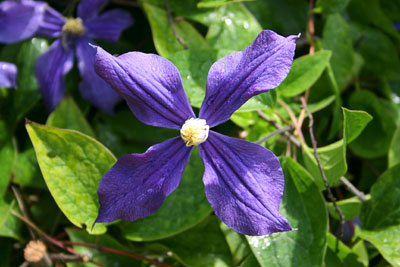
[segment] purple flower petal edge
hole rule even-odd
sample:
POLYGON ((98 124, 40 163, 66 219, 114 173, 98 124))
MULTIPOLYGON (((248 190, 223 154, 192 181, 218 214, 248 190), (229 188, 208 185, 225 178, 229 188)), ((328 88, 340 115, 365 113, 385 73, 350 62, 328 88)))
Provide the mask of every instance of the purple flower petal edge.
POLYGON ((216 214, 222 221, 237 232, 248 235, 267 235, 275 232, 290 231, 291 227, 286 219, 279 214, 279 207, 284 187, 284 177, 279 161, 273 153, 262 146, 242 140, 229 137, 210 131, 208 140, 199 146, 200 155, 205 166, 205 170, 203 178, 207 198, 216 214))
POLYGON ((17 71, 17 67, 13 64, 5 62, 0 62, 0 88, 15 88, 16 86, 17 71))
POLYGON ((206 96, 201 108, 199 117, 206 120, 210 127, 215 126, 229 119, 232 114, 251 97, 274 88, 278 86, 286 77, 290 69, 292 64, 296 46, 295 42, 298 36, 283 37, 272 31, 265 30, 258 35, 254 42, 242 52, 237 52, 227 56, 219 60, 213 64, 208 74, 206 90, 206 96))
POLYGON ((160 208, 166 197, 176 189, 180 181, 191 154, 192 148, 186 147, 180 136, 150 147, 144 154, 132 154, 126 155, 118 159, 117 163, 108 171, 102 179, 99 186, 98 191, 100 205, 99 214, 95 223, 104 222, 111 222, 115 220, 120 219, 131 221, 148 216, 156 212, 160 208))

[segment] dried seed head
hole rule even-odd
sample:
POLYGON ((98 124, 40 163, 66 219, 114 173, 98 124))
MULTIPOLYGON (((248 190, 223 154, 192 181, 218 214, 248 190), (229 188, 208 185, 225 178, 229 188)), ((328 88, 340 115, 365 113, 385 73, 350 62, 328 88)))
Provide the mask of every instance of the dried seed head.
POLYGON ((62 32, 77 36, 81 36, 84 35, 85 31, 82 20, 81 18, 66 18, 66 21, 63 27, 62 28, 62 32))
POLYGON ((43 259, 45 255, 47 250, 45 244, 41 241, 37 240, 39 241, 30 241, 27 245, 24 250, 24 257, 26 261, 33 263, 39 262, 43 259))
POLYGON ((187 120, 186 120, 180 131, 182 139, 183 139, 187 146, 199 145, 207 140, 209 131, 209 127, 206 123, 206 120, 202 119, 192 118, 187 120))

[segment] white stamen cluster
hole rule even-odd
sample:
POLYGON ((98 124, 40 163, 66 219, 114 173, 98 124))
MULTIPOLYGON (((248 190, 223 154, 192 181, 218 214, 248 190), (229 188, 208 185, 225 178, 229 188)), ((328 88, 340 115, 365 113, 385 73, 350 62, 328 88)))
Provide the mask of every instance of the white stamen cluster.
POLYGON ((191 118, 191 119, 186 120, 180 131, 181 135, 181 137, 184 141, 187 147, 188 146, 199 145, 207 140, 209 131, 209 127, 206 123, 206 120, 202 119, 195 118, 191 118))
POLYGON ((81 18, 66 18, 66 21, 62 28, 62 31, 69 34, 77 36, 83 36, 85 31, 82 20, 81 18))

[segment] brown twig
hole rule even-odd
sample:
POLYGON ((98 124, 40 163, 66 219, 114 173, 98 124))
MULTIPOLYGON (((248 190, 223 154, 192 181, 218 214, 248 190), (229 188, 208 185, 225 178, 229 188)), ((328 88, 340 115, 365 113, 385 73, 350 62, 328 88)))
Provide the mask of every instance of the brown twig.
POLYGON ((341 177, 340 180, 346 187, 348 190, 356 196, 363 202, 367 201, 365 194, 357 189, 351 182, 344 177, 341 177))
POLYGON ((287 127, 277 129, 258 141, 257 141, 254 143, 261 144, 265 142, 269 139, 278 134, 284 133, 292 130, 294 128, 291 126, 285 126, 287 127))
POLYGON ((301 97, 301 101, 303 106, 303 109, 307 112, 309 119, 309 132, 314 152, 314 156, 316 160, 318 166, 322 177, 326 188, 328 192, 328 196, 332 203, 333 203, 334 207, 340 218, 340 229, 338 235, 340 240, 341 238, 342 240, 344 221, 344 217, 342 212, 338 206, 335 198, 329 185, 328 180, 324 171, 318 154, 317 147, 317 142, 315 138, 313 130, 313 126, 314 122, 313 117, 307 106, 307 104, 304 97, 301 97))
POLYGON ((178 41, 183 47, 184 49, 188 49, 188 47, 182 37, 177 33, 173 20, 171 12, 169 5, 169 0, 165 0, 165 6, 167 14, 168 20, 172 30, 175 37, 178 41))
MULTIPOLYGON (((280 129, 284 128, 275 121, 270 118, 260 110, 257 110, 257 113, 260 117, 273 125, 278 129, 280 129)), ((286 132, 285 130, 284 135, 288 137, 290 141, 296 145, 297 147, 301 147, 301 144, 299 140, 298 140, 291 134, 287 131, 286 132)))
POLYGON ((167 267, 173 267, 173 266, 154 260, 138 255, 132 254, 128 252, 112 248, 90 243, 83 242, 65 241, 61 241, 65 244, 76 246, 82 246, 87 247, 94 248, 100 251, 112 253, 140 260, 149 262, 150 263, 160 266, 167 267))
POLYGON ((297 119, 293 111, 292 110, 283 100, 279 99, 278 98, 278 103, 287 111, 295 127, 296 131, 297 134, 302 142, 304 142, 304 137, 301 130, 301 125, 299 124, 297 119))
POLYGON ((314 40, 315 30, 313 17, 314 1, 315 0, 310 0, 309 3, 308 23, 308 31, 310 35, 310 43, 309 54, 314 54, 315 50, 314 44, 314 40))
MULTIPOLYGON (((12 185, 11 184, 11 188, 13 192, 18 204, 21 211, 26 218, 30 219, 29 213, 27 208, 20 193, 18 188, 16 186, 12 185)), ((35 234, 29 226, 28 230, 30 234, 32 239, 34 240, 36 239, 36 235, 35 234)))

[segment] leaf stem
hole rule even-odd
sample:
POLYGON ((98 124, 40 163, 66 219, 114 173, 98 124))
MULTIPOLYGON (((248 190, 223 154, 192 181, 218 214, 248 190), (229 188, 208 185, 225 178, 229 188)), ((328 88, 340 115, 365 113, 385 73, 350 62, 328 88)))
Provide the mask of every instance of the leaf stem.
POLYGON ((365 194, 357 189, 351 182, 344 177, 341 177, 340 180, 346 187, 346 188, 356 196, 363 202, 367 201, 365 194))
POLYGON ((188 47, 182 37, 177 33, 173 20, 171 13, 170 7, 169 4, 169 0, 165 0, 165 6, 167 14, 168 20, 174 35, 178 42, 182 45, 184 49, 188 49, 188 47))

